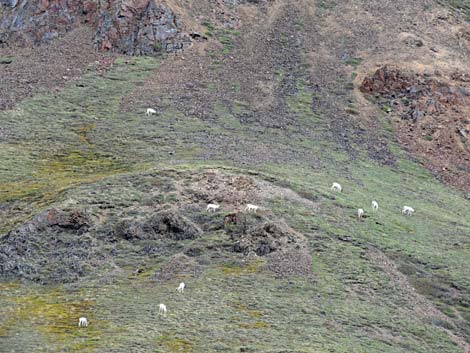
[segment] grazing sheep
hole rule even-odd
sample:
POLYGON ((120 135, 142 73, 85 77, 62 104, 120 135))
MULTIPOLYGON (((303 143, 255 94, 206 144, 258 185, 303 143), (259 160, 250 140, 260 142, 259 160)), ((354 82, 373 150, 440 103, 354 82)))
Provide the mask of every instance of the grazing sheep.
POLYGON ((152 109, 153 108, 148 108, 146 111, 146 115, 149 116, 153 114, 156 114, 156 110, 152 109))
POLYGON ((403 215, 412 216, 412 215, 415 211, 412 207, 406 206, 404 206, 402 210, 402 213, 403 215))
POLYGON ((251 204, 247 204, 245 208, 245 211, 250 212, 255 212, 256 214, 257 210, 258 212, 259 206, 251 204))
POLYGON ((379 207, 379 206, 377 202, 378 201, 373 200, 375 201, 372 201, 372 207, 373 211, 377 211, 379 207))
POLYGON ((87 327, 88 325, 88 323, 87 318, 83 317, 79 318, 79 321, 78 326, 81 327, 87 327))
POLYGON ((181 282, 178 287, 177 290, 179 293, 184 293, 185 283, 181 282))
POLYGON ((161 314, 166 317, 167 309, 166 305, 164 304, 160 304, 159 307, 159 314, 161 314))
POLYGON ((216 212, 220 207, 220 205, 214 204, 208 204, 206 208, 206 211, 209 212, 216 212))
POLYGON ((334 191, 338 192, 342 192, 342 186, 338 183, 334 182, 332 185, 331 190, 334 191))
POLYGON ((358 211, 358 218, 361 219, 364 215, 364 210, 361 208, 359 208, 358 211))

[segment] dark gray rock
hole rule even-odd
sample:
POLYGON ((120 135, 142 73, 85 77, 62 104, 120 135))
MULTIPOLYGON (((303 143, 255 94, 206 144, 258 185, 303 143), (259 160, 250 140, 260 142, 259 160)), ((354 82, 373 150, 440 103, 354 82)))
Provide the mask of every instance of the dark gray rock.
POLYGON ((202 233, 201 229, 188 219, 177 212, 172 210, 167 210, 156 213, 147 219, 126 219, 121 221, 115 225, 113 234, 117 238, 123 239, 131 241, 146 239, 165 239, 178 240, 194 239, 200 236, 202 233))

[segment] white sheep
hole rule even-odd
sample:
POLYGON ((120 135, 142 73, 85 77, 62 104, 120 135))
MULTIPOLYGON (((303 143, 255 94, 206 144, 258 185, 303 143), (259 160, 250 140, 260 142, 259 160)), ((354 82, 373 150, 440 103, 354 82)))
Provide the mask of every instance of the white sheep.
POLYGON ((406 206, 404 206, 402 210, 402 213, 403 215, 412 216, 412 215, 415 211, 412 207, 406 206))
POLYGON ((256 214, 257 210, 258 212, 259 206, 251 204, 247 204, 245 208, 245 211, 250 212, 255 212, 256 214))
POLYGON ((156 114, 157 113, 156 110, 155 110, 151 108, 147 108, 146 113, 147 116, 149 116, 153 114, 156 114))
POLYGON ((209 212, 216 212, 220 207, 220 205, 214 204, 208 204, 206 208, 206 211, 209 212))
POLYGON ((166 305, 164 304, 159 304, 159 314, 161 314, 166 317, 167 309, 166 305))
POLYGON ((373 211, 377 211, 379 207, 378 203, 376 202, 378 201, 373 200, 375 201, 371 201, 373 202, 371 203, 373 211))
POLYGON ((183 282, 181 282, 178 287, 177 290, 179 293, 184 293, 185 283, 183 282))
POLYGON ((338 183, 334 182, 332 185, 331 190, 334 191, 338 192, 342 192, 342 186, 338 183))
POLYGON ((79 320, 78 326, 81 327, 87 327, 88 325, 88 323, 87 318, 83 317, 80 317, 79 320))
POLYGON ((364 215, 364 210, 361 208, 359 208, 357 214, 358 214, 358 218, 361 219, 364 215))

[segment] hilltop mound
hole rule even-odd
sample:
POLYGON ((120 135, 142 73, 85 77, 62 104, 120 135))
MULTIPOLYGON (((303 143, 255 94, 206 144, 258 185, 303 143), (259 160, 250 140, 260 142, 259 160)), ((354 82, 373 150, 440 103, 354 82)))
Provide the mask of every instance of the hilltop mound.
MULTIPOLYGON (((179 253, 191 253, 196 260, 212 250, 210 246, 201 248, 197 254, 191 249, 215 231, 225 244, 226 256, 230 257, 242 252, 245 256, 255 253, 260 256, 276 253, 279 262, 289 259, 291 252, 301 250, 304 269, 308 274, 312 259, 306 250, 306 242, 304 237, 273 216, 269 210, 258 214, 247 214, 241 210, 243 203, 251 199, 261 200, 270 193, 281 195, 282 189, 269 184, 261 183, 250 177, 210 172, 203 174, 187 175, 182 179, 175 178, 171 180, 155 176, 143 175, 134 177, 131 185, 126 185, 126 179, 115 179, 113 187, 106 192, 113 195, 117 204, 112 203, 112 212, 103 212, 100 205, 104 196, 100 185, 92 186, 80 209, 65 205, 57 205, 66 209, 52 208, 44 211, 2 237, 0 248, 0 276, 33 280, 42 283, 75 281, 84 276, 106 276, 106 271, 113 262, 112 271, 116 270, 120 261, 135 252, 143 259, 150 261, 157 256, 179 253), (131 187, 137 192, 146 183, 163 184, 145 191, 152 196, 142 204, 128 205, 120 199, 119 190, 122 186, 131 187), (215 200, 223 204, 223 210, 215 214, 206 213, 204 200, 215 200), (226 223, 224 215, 233 210, 237 212, 239 220, 243 218, 243 223, 226 223), (169 203, 158 199, 157 195, 165 197, 167 189, 174 190, 171 197, 177 202, 169 203), (180 243, 192 242, 182 249, 180 243), (249 197, 245 192, 248 185, 251 191, 249 197), (104 270, 98 264, 105 265, 104 270)), ((276 271, 282 275, 283 271, 280 262, 276 271)))

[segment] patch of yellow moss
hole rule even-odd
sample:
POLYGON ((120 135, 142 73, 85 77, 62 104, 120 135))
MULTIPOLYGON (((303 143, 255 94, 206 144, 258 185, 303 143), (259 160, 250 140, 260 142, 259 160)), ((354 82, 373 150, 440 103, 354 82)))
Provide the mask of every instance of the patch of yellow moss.
POLYGON ((246 306, 245 304, 241 303, 236 303, 231 306, 234 308, 238 311, 243 312, 254 318, 259 318, 263 316, 262 312, 258 311, 259 310, 252 309, 246 306))
POLYGON ((35 181, 36 182, 27 181, 17 182, 0 183, 0 202, 6 202, 11 200, 23 198, 28 197, 33 197, 38 195, 43 185, 42 183, 35 181))
POLYGON ((78 135, 80 143, 83 143, 91 145, 92 143, 88 135, 95 127, 96 129, 96 124, 83 124, 83 125, 76 126, 78 127, 71 129, 78 135))
POLYGON ((238 324, 239 327, 247 329, 263 329, 270 328, 270 325, 265 322, 260 320, 261 317, 263 317, 263 313, 258 310, 250 308, 245 304, 240 302, 237 302, 230 305, 237 311, 247 314, 250 317, 256 320, 255 322, 243 322, 238 324))
POLYGON ((181 353, 190 353, 194 352, 193 348, 191 343, 187 341, 173 336, 174 337, 163 335, 158 338, 157 344, 166 352, 175 353, 183 352, 181 353))
POLYGON ((75 174, 88 174, 104 170, 115 169, 120 167, 116 161, 97 152, 83 150, 70 150, 72 151, 67 151, 62 154, 58 154, 50 157, 46 161, 39 169, 38 176, 47 175, 65 172, 75 174))
POLYGON ((94 304, 93 300, 73 301, 67 301, 62 291, 58 290, 53 290, 48 292, 39 294, 19 296, 9 296, 6 300, 10 309, 7 313, 7 318, 0 326, 0 335, 6 336, 9 330, 17 324, 25 325, 30 325, 42 334, 42 335, 59 349, 67 349, 68 352, 91 352, 96 348, 100 331, 101 325, 99 321, 92 318, 90 324, 87 328, 78 328, 78 318, 84 316, 90 320, 91 308, 94 304))
POLYGON ((240 322, 239 327, 247 329, 263 329, 270 328, 270 325, 266 323, 261 321, 256 321, 258 322, 250 323, 241 323, 240 322))
POLYGON ((8 291, 14 289, 16 289, 20 287, 19 283, 15 282, 0 282, 0 291, 8 291))
POLYGON ((0 184, 0 202, 4 202, 26 198, 37 201, 44 200, 46 203, 54 200, 58 193, 73 185, 90 182, 94 182, 111 175, 124 171, 125 169, 121 164, 111 158, 92 151, 69 151, 62 154, 46 157, 40 164, 34 175, 34 181, 22 181, 0 184))
POLYGON ((264 264, 264 261, 261 259, 257 259, 252 261, 244 266, 232 265, 227 265, 221 266, 220 270, 226 275, 235 275, 233 276, 239 275, 255 273, 260 271, 264 264))

